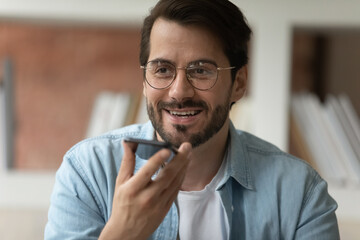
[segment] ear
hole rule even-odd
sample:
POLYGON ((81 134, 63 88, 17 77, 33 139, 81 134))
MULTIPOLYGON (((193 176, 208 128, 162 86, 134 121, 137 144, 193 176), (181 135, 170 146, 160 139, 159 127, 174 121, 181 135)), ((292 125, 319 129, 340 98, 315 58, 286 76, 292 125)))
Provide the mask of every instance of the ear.
POLYGON ((145 98, 146 96, 146 83, 147 82, 143 81, 143 94, 145 98))
POLYGON ((231 102, 235 102, 241 99, 245 94, 247 86, 247 78, 248 76, 247 65, 245 65, 237 71, 233 85, 232 89, 231 102))

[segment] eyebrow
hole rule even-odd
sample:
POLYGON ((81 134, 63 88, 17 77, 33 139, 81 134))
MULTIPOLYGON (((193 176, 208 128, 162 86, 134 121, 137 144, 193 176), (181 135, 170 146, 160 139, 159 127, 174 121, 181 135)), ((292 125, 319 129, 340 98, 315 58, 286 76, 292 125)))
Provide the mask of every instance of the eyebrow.
POLYGON ((199 62, 208 63, 215 64, 213 65, 217 66, 217 64, 214 60, 206 59, 197 59, 199 60, 192 61, 187 64, 187 66, 191 65, 192 64, 198 63, 199 62))
POLYGON ((175 66, 176 66, 175 62, 171 61, 167 59, 161 58, 155 58, 155 59, 148 61, 151 62, 149 61, 154 62, 154 61, 159 62, 157 61, 161 62, 165 62, 170 63, 175 66))
MULTIPOLYGON (((186 64, 188 65, 185 66, 188 66, 199 62, 210 63, 216 65, 214 66, 218 66, 216 62, 214 60, 208 59, 199 59, 192 61, 186 64)), ((175 66, 176 66, 175 62, 172 61, 164 58, 156 58, 149 61, 154 61, 167 62, 173 64, 175 66)))

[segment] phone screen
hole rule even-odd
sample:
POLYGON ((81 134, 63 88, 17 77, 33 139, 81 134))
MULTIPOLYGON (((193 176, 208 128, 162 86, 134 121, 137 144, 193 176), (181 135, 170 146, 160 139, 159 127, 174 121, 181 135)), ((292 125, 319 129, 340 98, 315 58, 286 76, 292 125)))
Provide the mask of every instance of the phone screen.
MULTIPOLYGON (((177 154, 178 150, 169 143, 165 142, 161 142, 153 140, 142 139, 136 138, 127 137, 123 139, 125 140, 123 141, 128 142, 138 143, 138 145, 135 154, 139 157, 143 159, 148 159, 157 152, 163 148, 167 148, 171 150, 173 154, 177 154)), ((172 155, 171 158, 173 157, 172 155)))

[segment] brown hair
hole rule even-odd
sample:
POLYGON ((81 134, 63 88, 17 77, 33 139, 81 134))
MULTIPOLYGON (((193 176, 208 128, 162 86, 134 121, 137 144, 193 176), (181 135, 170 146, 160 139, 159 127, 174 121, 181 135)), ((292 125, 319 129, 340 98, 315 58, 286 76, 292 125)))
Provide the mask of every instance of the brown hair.
POLYGON ((150 35, 154 22, 161 17, 178 23, 182 25, 196 25, 207 28, 211 32, 220 39, 223 46, 223 50, 229 61, 231 66, 237 67, 232 70, 232 79, 234 80, 237 70, 248 63, 248 43, 250 39, 251 31, 243 14, 237 6, 227 0, 160 0, 150 12, 150 15, 144 19, 141 35, 140 54, 140 64, 143 65, 147 64, 150 49, 149 48, 150 35))

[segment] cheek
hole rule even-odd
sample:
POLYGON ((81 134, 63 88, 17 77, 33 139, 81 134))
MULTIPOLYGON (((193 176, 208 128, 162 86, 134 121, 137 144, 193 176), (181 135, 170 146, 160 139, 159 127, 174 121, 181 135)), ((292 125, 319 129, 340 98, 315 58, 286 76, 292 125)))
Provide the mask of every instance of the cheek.
POLYGON ((156 106, 158 102, 164 98, 164 90, 157 90, 152 88, 148 86, 144 86, 143 93, 146 98, 148 103, 154 106, 156 106))
POLYGON ((212 91, 210 95, 208 95, 206 99, 207 99, 208 104, 210 104, 213 109, 217 107, 219 105, 223 105, 225 101, 230 97, 228 96, 232 93, 227 90, 226 89, 230 88, 227 86, 221 85, 221 87, 219 83, 219 86, 212 91))

